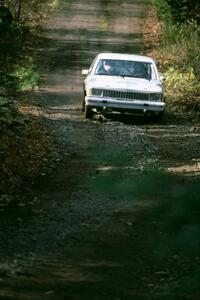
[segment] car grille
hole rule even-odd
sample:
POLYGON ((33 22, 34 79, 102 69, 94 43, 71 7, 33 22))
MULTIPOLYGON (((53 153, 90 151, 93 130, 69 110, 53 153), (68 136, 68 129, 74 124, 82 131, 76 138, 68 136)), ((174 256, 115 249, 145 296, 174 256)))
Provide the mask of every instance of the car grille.
POLYGON ((104 97, 108 97, 120 99, 127 99, 144 100, 148 100, 149 98, 149 94, 145 93, 126 92, 120 91, 107 90, 103 90, 103 95, 104 97))
POLYGON ((93 89, 93 95, 100 95, 98 96, 113 98, 123 100, 128 100, 126 99, 133 100, 144 100, 148 101, 149 100, 153 100, 157 101, 162 99, 162 95, 159 93, 148 93, 130 92, 121 91, 111 90, 107 90, 93 89))

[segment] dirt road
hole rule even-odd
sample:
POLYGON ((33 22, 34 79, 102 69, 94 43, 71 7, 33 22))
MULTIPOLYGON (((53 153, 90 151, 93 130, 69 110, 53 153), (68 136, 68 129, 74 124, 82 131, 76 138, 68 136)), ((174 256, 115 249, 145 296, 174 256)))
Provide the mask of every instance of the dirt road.
POLYGON ((105 51, 139 53, 142 48, 142 27, 146 9, 142 1, 69 0, 61 2, 59 9, 53 17, 45 30, 46 40, 38 51, 38 59, 41 63, 42 86, 36 95, 38 105, 37 109, 54 134, 60 147, 53 158, 54 164, 47 173, 41 174, 31 191, 18 195, 14 204, 7 209, 0 208, 0 299, 31 299, 80 300, 181 299, 199 299, 200 259, 199 215, 200 135, 200 124, 192 124, 183 119, 166 118, 161 125, 142 118, 137 119, 132 116, 119 116, 102 120, 85 120, 81 111, 83 77, 80 70, 88 65, 98 52, 105 51))

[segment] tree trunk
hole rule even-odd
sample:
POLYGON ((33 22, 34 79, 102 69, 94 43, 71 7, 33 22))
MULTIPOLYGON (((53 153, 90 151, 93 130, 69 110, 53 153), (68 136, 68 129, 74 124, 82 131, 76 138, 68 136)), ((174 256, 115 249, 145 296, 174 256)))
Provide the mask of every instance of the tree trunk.
POLYGON ((20 20, 21 10, 21 8, 22 0, 18 0, 18 7, 16 19, 18 22, 20 20))

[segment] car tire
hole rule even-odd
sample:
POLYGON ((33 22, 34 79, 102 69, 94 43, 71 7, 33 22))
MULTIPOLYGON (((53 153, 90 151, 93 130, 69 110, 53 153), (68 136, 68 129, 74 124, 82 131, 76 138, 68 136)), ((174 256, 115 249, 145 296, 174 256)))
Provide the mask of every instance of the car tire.
POLYGON ((85 100, 83 100, 82 103, 82 112, 85 112, 85 100))
POLYGON ((86 93, 85 88, 84 86, 83 93, 84 95, 83 96, 84 98, 82 102, 82 112, 85 112, 85 99, 86 93))
POLYGON ((85 118, 87 119, 91 119, 93 115, 93 112, 90 106, 86 105, 85 106, 85 112, 84 110, 85 114, 85 118))

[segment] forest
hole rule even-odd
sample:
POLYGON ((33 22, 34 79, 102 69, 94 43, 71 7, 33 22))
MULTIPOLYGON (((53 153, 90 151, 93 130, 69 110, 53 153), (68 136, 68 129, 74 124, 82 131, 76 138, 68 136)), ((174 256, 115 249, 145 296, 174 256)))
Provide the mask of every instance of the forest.
POLYGON ((49 135, 42 121, 33 115, 31 110, 34 105, 34 100, 31 93, 37 89, 40 80, 38 71, 39 59, 34 52, 43 39, 41 32, 46 21, 57 4, 57 1, 44 0, 42 1, 33 0, 27 1, 19 0, 10 0, 0 2, 0 174, 1 178, 0 183, 0 200, 10 202, 10 195, 21 187, 26 182, 27 188, 31 183, 31 178, 37 174, 44 164, 45 157, 50 148, 49 135), (25 108, 29 112, 24 112, 25 108))

